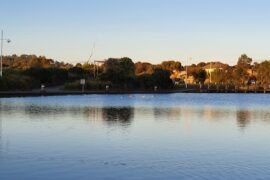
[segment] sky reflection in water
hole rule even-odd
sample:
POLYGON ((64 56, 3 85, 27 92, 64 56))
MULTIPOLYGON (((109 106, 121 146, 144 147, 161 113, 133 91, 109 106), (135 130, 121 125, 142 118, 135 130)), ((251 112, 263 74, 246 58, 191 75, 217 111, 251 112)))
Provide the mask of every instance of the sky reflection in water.
POLYGON ((0 100, 0 179, 53 179, 72 179, 76 178, 85 179, 93 178, 98 179, 108 178, 113 179, 162 179, 166 178, 177 179, 181 178, 188 179, 270 179, 270 142, 270 109, 270 100, 267 95, 225 95, 173 94, 171 95, 113 95, 109 96, 103 95, 23 98, 9 98, 0 100))

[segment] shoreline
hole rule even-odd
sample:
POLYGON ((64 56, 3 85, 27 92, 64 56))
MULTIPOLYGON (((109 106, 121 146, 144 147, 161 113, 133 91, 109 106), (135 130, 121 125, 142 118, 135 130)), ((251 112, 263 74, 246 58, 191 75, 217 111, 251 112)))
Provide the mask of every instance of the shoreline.
POLYGON ((188 93, 207 94, 269 94, 270 92, 270 91, 265 91, 267 92, 261 91, 255 91, 237 90, 239 91, 231 90, 226 90, 228 91, 222 90, 218 90, 220 91, 214 90, 210 90, 204 89, 200 90, 196 89, 182 89, 180 90, 166 90, 150 91, 144 90, 146 91, 140 90, 142 91, 123 91, 119 90, 103 91, 97 91, 99 90, 93 91, 83 91, 85 92, 79 91, 66 91, 62 90, 58 91, 4 91, 0 92, 0 98, 23 97, 29 97, 50 96, 57 96, 78 95, 95 95, 93 94, 99 95, 103 95, 124 94, 168 94, 183 93, 190 94, 188 93))

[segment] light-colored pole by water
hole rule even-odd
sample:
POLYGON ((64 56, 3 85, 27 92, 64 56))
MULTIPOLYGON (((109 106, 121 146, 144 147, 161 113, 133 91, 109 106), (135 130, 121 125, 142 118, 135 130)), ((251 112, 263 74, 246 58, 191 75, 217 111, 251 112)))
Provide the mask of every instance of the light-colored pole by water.
POLYGON ((188 59, 187 57, 186 70, 186 90, 188 87, 188 59))
POLYGON ((8 39, 4 39, 4 34, 2 29, 1 31, 1 43, 0 58, 0 77, 4 76, 3 75, 3 47, 4 41, 8 41, 6 42, 8 43, 12 42, 8 39))
POLYGON ((94 60, 94 79, 96 79, 96 64, 94 60))
POLYGON ((1 57, 0 62, 0 77, 2 77, 3 73, 2 75, 2 70, 3 56, 3 39, 4 41, 3 36, 3 30, 1 30, 1 52, 0 57, 1 55, 0 59, 1 57))

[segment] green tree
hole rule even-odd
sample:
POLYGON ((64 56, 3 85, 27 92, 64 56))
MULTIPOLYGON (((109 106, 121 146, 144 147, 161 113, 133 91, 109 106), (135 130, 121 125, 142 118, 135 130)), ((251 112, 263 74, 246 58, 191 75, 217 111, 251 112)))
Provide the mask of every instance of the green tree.
POLYGON ((152 90, 153 88, 156 84, 154 81, 153 75, 149 74, 144 74, 136 76, 135 83, 135 88, 141 89, 144 90, 152 90))
POLYGON ((119 61, 121 71, 123 74, 124 81, 125 80, 129 80, 134 78, 135 76, 135 66, 133 62, 130 58, 124 57, 125 58, 121 58, 119 61))
POLYGON ((265 61, 261 63, 258 68, 258 72, 256 73, 258 73, 257 78, 260 84, 265 87, 270 85, 270 61, 265 61))
POLYGON ((234 78, 236 79, 239 84, 243 85, 248 81, 249 77, 248 71, 251 67, 252 58, 250 58, 245 54, 244 54, 239 57, 238 62, 234 71, 234 78))
POLYGON ((243 68, 249 68, 252 62, 252 58, 248 57, 246 54, 243 54, 239 57, 238 61, 237 66, 239 66, 243 68))
POLYGON ((204 83, 207 77, 207 74, 205 70, 204 69, 200 69, 193 67, 191 73, 191 74, 196 82, 197 83, 205 84, 204 83))
POLYGON ((173 84, 172 80, 170 78, 170 71, 162 69, 163 68, 156 68, 154 71, 153 75, 152 73, 153 80, 155 83, 155 85, 159 88, 163 89, 167 89, 172 88, 173 84))
POLYGON ((130 58, 123 58, 119 59, 111 58, 104 63, 103 68, 104 69, 100 79, 110 81, 115 84, 120 85, 122 88, 123 86, 125 87, 131 83, 134 79, 135 75, 135 69, 134 64, 130 58))
POLYGON ((180 62, 178 61, 163 61, 161 64, 161 68, 167 70, 171 72, 175 70, 181 70, 182 68, 182 66, 180 62))
POLYGON ((206 80, 207 74, 205 70, 201 69, 200 69, 198 73, 198 74, 197 78, 200 83, 203 84, 204 84, 205 80, 206 80))

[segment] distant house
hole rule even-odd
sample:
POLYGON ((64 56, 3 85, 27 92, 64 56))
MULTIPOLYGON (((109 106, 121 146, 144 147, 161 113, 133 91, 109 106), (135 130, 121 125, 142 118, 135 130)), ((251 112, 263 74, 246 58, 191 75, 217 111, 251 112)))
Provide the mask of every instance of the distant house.
POLYGON ((227 69, 225 68, 229 66, 226 64, 224 64, 220 62, 213 62, 211 63, 210 63, 203 67, 203 68, 208 74, 214 72, 216 70, 221 70, 225 69, 227 69))
POLYGON ((187 78, 186 71, 184 70, 182 71, 174 70, 170 77, 176 85, 177 84, 183 84, 187 83, 190 84, 194 84, 195 82, 195 80, 193 76, 189 73, 187 78))

